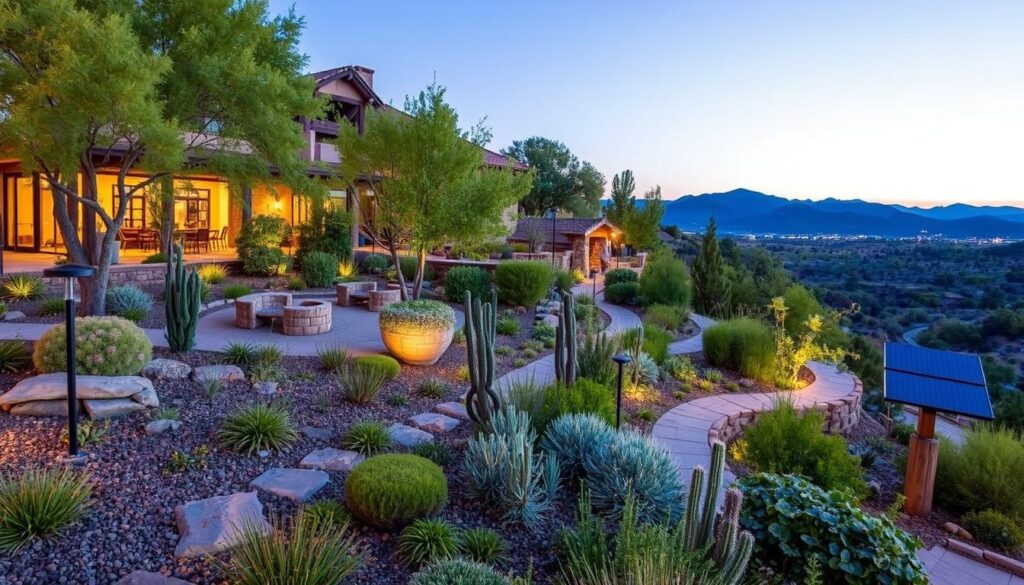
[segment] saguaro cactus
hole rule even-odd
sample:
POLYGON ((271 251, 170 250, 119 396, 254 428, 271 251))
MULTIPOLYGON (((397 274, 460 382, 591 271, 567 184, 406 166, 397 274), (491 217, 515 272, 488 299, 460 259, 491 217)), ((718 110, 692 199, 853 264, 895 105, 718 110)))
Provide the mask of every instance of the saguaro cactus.
POLYGON ((468 290, 465 295, 464 308, 466 312, 464 330, 466 339, 468 366, 470 377, 470 388, 466 396, 466 407, 468 416, 477 424, 485 424, 492 414, 499 406, 499 399, 494 389, 495 377, 495 355, 494 348, 497 300, 496 293, 492 291, 490 301, 482 304, 480 299, 474 299, 468 290))
POLYGON ((575 303, 572 293, 561 290, 560 295, 562 304, 558 317, 558 324, 556 328, 555 349, 555 367, 556 379, 561 385, 570 386, 575 383, 578 365, 577 358, 577 345, 575 303))
POLYGON ((185 272, 180 248, 174 246, 169 251, 171 257, 167 264, 165 283, 165 305, 166 327, 165 335, 171 350, 177 352, 190 350, 194 346, 196 329, 201 301, 201 284, 198 274, 193 270, 185 272))

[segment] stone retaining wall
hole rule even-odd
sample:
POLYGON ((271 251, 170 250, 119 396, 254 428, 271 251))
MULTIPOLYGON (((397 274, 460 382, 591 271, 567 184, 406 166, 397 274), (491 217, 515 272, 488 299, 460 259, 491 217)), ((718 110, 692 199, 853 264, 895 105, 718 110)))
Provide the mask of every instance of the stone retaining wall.
MULTIPOLYGON (((155 264, 131 264, 115 265, 111 267, 108 287, 131 284, 141 287, 162 284, 165 278, 166 266, 165 262, 155 264)), ((25 273, 40 276, 48 293, 58 295, 64 294, 64 279, 44 278, 41 271, 25 273)), ((240 262, 234 261, 197 261, 185 263, 186 268, 209 264, 219 264, 227 266, 232 273, 241 274, 240 262)))

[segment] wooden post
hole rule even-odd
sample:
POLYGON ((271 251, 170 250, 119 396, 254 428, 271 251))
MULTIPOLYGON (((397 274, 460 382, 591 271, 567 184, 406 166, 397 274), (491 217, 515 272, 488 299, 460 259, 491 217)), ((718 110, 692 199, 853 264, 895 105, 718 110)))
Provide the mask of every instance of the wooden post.
POLYGON ((906 499, 904 509, 908 514, 916 516, 926 515, 931 512, 938 456, 939 442, 935 435, 936 411, 922 408, 919 413, 917 432, 910 437, 904 491, 906 499))

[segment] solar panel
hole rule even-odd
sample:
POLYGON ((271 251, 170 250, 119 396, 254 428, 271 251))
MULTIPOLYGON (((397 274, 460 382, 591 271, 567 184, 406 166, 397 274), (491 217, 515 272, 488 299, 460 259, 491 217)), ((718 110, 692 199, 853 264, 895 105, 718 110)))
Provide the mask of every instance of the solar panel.
POLYGON ((937 350, 905 344, 887 344, 885 346, 884 395, 886 400, 983 419, 993 419, 993 413, 980 358, 976 355, 937 350))

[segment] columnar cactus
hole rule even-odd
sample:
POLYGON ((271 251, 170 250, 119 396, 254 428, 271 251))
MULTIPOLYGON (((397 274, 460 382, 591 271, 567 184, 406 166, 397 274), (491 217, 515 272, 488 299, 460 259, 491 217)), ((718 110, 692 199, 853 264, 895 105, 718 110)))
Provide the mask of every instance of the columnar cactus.
POLYGON ((577 371, 577 345, 575 303, 572 293, 561 290, 560 295, 562 305, 558 317, 558 324, 556 329, 555 350, 555 372, 557 382, 569 387, 575 383, 577 371))
POLYGON ((497 300, 495 291, 491 292, 490 302, 481 303, 480 299, 474 299, 468 290, 465 295, 464 308, 466 312, 464 330, 466 339, 468 366, 470 377, 470 388, 466 396, 466 407, 468 416, 477 424, 485 424, 492 414, 499 406, 499 399, 494 389, 495 377, 495 355, 494 348, 497 300))
POLYGON ((166 327, 165 335, 171 350, 177 352, 190 350, 194 346, 196 329, 201 301, 201 285, 199 277, 195 270, 185 272, 180 247, 174 246, 170 251, 171 258, 168 260, 165 281, 165 305, 166 327))

